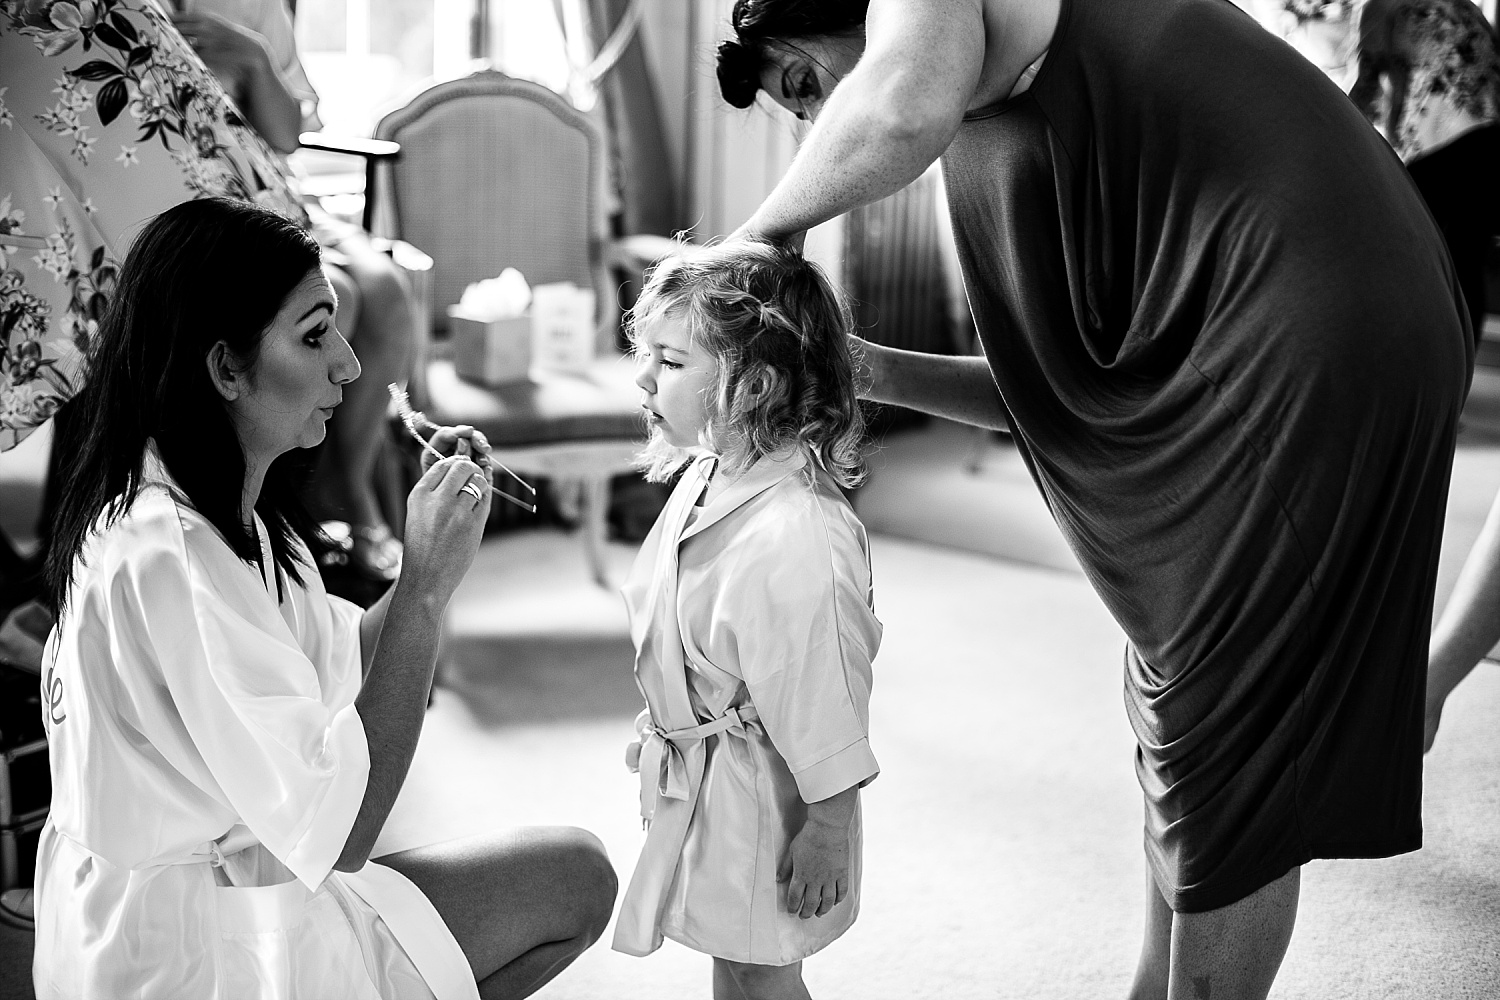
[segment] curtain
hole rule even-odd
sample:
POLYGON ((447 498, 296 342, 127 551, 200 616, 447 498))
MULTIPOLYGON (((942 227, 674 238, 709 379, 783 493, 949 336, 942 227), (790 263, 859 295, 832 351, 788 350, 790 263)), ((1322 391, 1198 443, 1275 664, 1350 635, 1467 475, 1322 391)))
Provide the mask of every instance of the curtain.
MULTIPOLYGON (((638 29, 612 66, 605 71, 597 83, 604 105, 613 170, 622 207, 621 234, 646 234, 669 235, 687 224, 677 217, 677 200, 659 96, 647 62, 642 36, 638 29)), ((645 0, 585 0, 591 48, 600 52, 633 5, 645 0)))

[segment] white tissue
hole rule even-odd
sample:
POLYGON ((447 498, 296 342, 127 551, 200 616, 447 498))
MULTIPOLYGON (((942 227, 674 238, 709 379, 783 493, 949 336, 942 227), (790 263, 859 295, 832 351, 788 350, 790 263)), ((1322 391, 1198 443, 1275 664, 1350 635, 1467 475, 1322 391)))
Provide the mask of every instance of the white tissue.
POLYGON ((505 268, 499 276, 470 284, 463 293, 458 308, 465 316, 483 322, 490 322, 524 315, 530 305, 532 296, 531 290, 524 276, 515 268, 505 268))

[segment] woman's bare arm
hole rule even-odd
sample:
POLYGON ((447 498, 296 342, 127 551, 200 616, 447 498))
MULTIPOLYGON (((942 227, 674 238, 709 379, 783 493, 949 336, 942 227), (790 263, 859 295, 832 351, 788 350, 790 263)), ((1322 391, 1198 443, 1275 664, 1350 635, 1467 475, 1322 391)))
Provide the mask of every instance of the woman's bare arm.
POLYGON ((828 99, 789 170, 741 232, 780 240, 895 192, 913 181, 946 150, 976 89, 985 61, 985 26, 982 0, 875 0, 870 5, 864 54, 828 99))
POLYGON ((355 703, 369 740, 370 770, 363 802, 335 868, 341 871, 357 871, 365 864, 403 783, 419 738, 436 661, 436 651, 448 595, 440 589, 427 587, 404 576, 391 588, 392 600, 386 602, 385 626, 369 654, 366 678, 355 703))
POLYGON ((210 11, 174 14, 173 21, 207 66, 225 85, 255 131, 275 150, 287 154, 298 148, 303 115, 300 102, 282 79, 264 36, 210 11))
POLYGON ((459 489, 482 471, 466 458, 451 457, 431 465, 414 488, 408 502, 407 545, 401 573, 388 599, 377 605, 377 617, 367 616, 361 623, 361 653, 368 666, 355 706, 365 731, 369 753, 369 771, 364 797, 335 868, 341 871, 357 871, 365 864, 406 776, 419 739, 432 680, 443 617, 448 601, 471 563, 481 536, 490 501, 488 495, 476 506, 459 489), (378 626, 370 643, 370 627, 378 626))
POLYGON ((986 359, 980 356, 951 356, 920 353, 879 346, 856 338, 850 338, 857 354, 863 355, 862 381, 867 388, 861 395, 873 401, 903 406, 956 421, 995 430, 1007 430, 1006 412, 986 359))
POLYGON ((1500 495, 1497 495, 1485 522, 1460 572, 1458 579, 1431 637, 1426 702, 1426 748, 1430 749, 1435 738, 1445 700, 1456 687, 1500 640, 1500 495))
POLYGON ((373 659, 377 643, 381 634, 396 588, 392 586, 373 604, 366 610, 361 619, 360 630, 360 647, 363 673, 367 675, 373 659))

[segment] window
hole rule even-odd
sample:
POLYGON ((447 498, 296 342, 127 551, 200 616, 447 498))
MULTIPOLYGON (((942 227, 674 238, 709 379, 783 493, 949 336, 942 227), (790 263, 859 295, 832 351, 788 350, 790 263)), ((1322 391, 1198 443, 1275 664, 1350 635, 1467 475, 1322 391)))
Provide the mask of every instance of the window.
POLYGON ((583 64, 583 0, 300 0, 296 7, 297 37, 302 60, 320 97, 319 113, 329 133, 368 136, 383 113, 424 82, 460 77, 487 63, 516 77, 528 78, 573 97, 576 103, 588 104, 592 96, 569 88, 574 77, 571 66, 583 64))

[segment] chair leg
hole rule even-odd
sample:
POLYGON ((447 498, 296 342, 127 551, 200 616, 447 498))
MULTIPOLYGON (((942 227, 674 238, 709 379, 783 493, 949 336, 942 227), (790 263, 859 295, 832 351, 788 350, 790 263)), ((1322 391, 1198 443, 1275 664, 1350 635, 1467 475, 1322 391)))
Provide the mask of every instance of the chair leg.
POLYGON ((609 478, 602 476, 589 476, 582 481, 581 514, 579 527, 586 559, 593 579, 599 586, 608 589, 610 585, 606 570, 604 554, 607 528, 606 524, 609 478))

